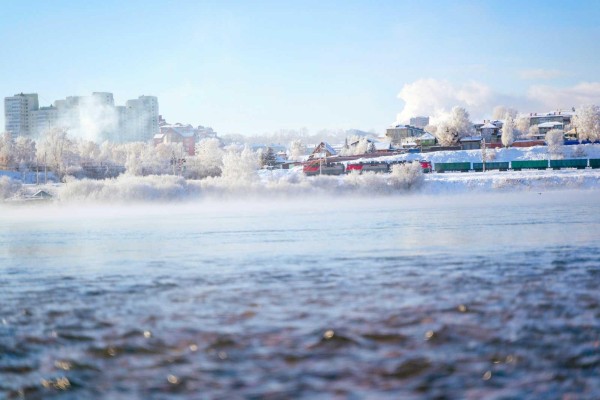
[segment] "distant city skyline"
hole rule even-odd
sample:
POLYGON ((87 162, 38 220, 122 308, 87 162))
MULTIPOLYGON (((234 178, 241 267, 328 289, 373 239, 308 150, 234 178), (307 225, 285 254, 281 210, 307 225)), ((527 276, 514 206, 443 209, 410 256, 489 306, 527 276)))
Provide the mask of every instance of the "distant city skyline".
MULTIPOLYGON (((395 121, 408 123, 411 117, 440 115, 455 105, 466 107, 473 119, 489 118, 495 106, 502 105, 527 112, 569 109, 587 103, 600 103, 600 25, 600 2, 582 0, 571 4, 555 1, 491 1, 479 3, 463 1, 381 1, 374 4, 364 1, 299 2, 295 3, 259 2, 132 1, 125 3, 113 0, 90 4, 60 0, 53 2, 28 3, 8 2, 0 8, 0 31, 1 41, 0 94, 2 98, 19 93, 39 93, 39 107, 49 106, 54 100, 97 92, 112 92, 117 105, 142 95, 158 97, 160 112, 168 121, 210 126, 223 135, 231 133, 252 134, 270 133, 282 129, 355 129, 382 131, 395 121)), ((0 113, 0 127, 5 128, 4 115, 0 113)))

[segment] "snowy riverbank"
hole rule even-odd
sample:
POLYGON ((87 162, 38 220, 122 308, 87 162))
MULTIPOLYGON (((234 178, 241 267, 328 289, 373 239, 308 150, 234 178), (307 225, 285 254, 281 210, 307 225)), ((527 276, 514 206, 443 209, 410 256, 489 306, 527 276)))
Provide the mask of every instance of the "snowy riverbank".
POLYGON ((431 195, 442 194, 456 194, 476 192, 499 192, 574 190, 600 191, 600 170, 585 170, 502 171, 474 172, 464 173, 424 174, 416 181, 409 180, 403 181, 395 180, 388 174, 379 174, 371 173, 359 175, 305 177, 300 170, 284 171, 260 171, 256 179, 250 182, 231 182, 218 178, 195 181, 172 176, 160 176, 138 177, 124 175, 119 178, 101 181, 93 180, 73 180, 66 183, 43 186, 25 185, 20 188, 21 193, 32 194, 41 188, 54 195, 55 199, 60 202, 117 202, 122 203, 148 201, 192 201, 205 198, 222 198, 241 199, 249 197, 286 198, 307 198, 311 196, 340 196, 355 195, 368 197, 375 196, 417 194, 431 195))
MULTIPOLYGON (((41 189, 51 193, 58 202, 78 202, 82 201, 101 202, 166 201, 192 201, 203 198, 286 197, 308 197, 316 195, 351 195, 368 196, 416 193, 429 195, 450 193, 530 191, 573 190, 585 190, 600 191, 600 169, 574 170, 489 171, 484 172, 416 174, 408 168, 394 174, 377 174, 373 173, 306 177, 300 167, 290 170, 262 170, 241 174, 228 174, 222 177, 191 180, 169 175, 140 177, 125 174, 114 179, 100 180, 79 180, 72 178, 61 184, 28 185, 0 176, 0 194, 5 199, 30 195, 41 189)), ((460 161, 477 162, 481 160, 481 150, 473 150, 399 155, 387 157, 388 160, 406 160, 425 159, 434 163, 460 161)), ((488 150, 489 158, 500 161, 548 159, 547 147, 522 148, 488 150)), ((563 158, 600 158, 600 145, 585 145, 581 146, 565 146, 563 158)))

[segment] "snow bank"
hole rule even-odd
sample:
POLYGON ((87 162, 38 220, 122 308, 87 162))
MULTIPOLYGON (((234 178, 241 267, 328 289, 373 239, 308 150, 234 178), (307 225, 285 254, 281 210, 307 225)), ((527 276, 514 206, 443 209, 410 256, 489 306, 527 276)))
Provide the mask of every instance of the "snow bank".
POLYGON ((95 180, 85 179, 81 180, 69 179, 58 191, 58 196, 61 201, 123 202, 138 201, 168 201, 184 199, 199 194, 199 185, 194 181, 187 181, 180 177, 168 175, 140 177, 129 175, 122 175, 117 178, 104 180, 95 180))
POLYGON ((7 176, 0 176, 0 199, 6 199, 12 197, 16 195, 20 192, 22 185, 20 181, 12 179, 7 176))
MULTIPOLYGON (((191 180, 169 175, 140 177, 126 175, 102 181, 70 179, 56 190, 57 197, 61 202, 82 201, 105 202, 171 201, 194 200, 201 198, 223 198, 242 199, 250 196, 261 198, 306 197, 317 195, 356 195, 367 196, 418 193, 430 194, 445 193, 527 191, 540 191, 569 189, 600 190, 600 170, 587 170, 498 171, 459 173, 423 174, 417 163, 394 166, 391 174, 355 173, 338 176, 305 176, 300 168, 288 170, 255 170, 253 158, 247 157, 225 163, 223 176, 196 180, 191 180)), ((481 150, 398 155, 386 158, 392 160, 425 159, 434 162, 469 161, 476 162, 481 160, 481 150)), ((548 159, 547 147, 487 150, 494 152, 496 161, 505 161, 521 159, 548 159)), ((584 152, 586 158, 600 158, 600 145, 565 146, 564 155, 568 159, 584 152)), ((5 180, 2 187, 9 188, 9 182, 5 180)))

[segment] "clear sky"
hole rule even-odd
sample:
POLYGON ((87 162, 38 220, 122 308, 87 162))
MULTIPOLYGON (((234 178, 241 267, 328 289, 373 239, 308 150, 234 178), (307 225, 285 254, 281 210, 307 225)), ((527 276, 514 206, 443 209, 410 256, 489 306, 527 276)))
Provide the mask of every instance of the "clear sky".
POLYGON ((0 96, 5 97, 21 92, 37 92, 42 106, 69 95, 88 95, 95 91, 112 91, 118 104, 143 94, 158 96, 161 114, 169 121, 211 126, 220 134, 234 133, 253 134, 305 127, 310 130, 354 128, 381 132, 392 122, 417 114, 435 114, 455 105, 465 105, 474 119, 489 116, 494 105, 511 106, 525 112, 540 111, 589 103, 600 104, 600 1, 383 1, 185 1, 149 0, 137 1, 105 0, 92 2, 57 0, 49 1, 3 1, 0 10, 0 96))

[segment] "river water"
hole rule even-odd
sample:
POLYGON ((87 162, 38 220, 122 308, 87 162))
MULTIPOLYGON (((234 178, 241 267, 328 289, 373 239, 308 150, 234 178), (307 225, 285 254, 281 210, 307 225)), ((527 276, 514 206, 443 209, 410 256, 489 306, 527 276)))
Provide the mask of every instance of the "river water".
POLYGON ((384 196, 372 198, 316 198, 99 206, 56 205, 0 208, 0 398, 67 399, 213 399, 347 398, 432 399, 596 399, 600 398, 600 195, 597 191, 435 196, 384 196))

